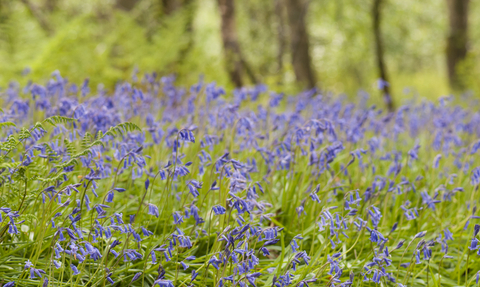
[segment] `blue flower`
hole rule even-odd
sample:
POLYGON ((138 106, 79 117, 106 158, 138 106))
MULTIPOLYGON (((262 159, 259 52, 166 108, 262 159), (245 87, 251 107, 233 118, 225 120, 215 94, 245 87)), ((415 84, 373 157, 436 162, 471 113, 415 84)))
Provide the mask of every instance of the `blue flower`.
POLYGON ((149 215, 153 215, 157 217, 158 219, 159 215, 159 212, 158 207, 154 205, 149 203, 148 206, 148 213, 149 215))
POLYGON ((139 272, 135 274, 131 281, 131 283, 139 279, 142 274, 142 272, 139 272))
POLYGON ((79 270, 77 268, 74 264, 70 264, 70 266, 73 272, 73 275, 77 275, 80 274, 79 270))
POLYGON ((226 210, 223 206, 219 205, 215 206, 213 206, 212 209, 214 211, 215 215, 220 215, 225 214, 226 210))
POLYGON ((480 182, 480 167, 475 167, 471 172, 471 184, 475 186, 479 184, 480 182))
POLYGON ((189 264, 188 266, 185 262, 181 261, 180 263, 185 271, 186 270, 189 268, 189 264))
POLYGON ((153 286, 158 285, 161 287, 174 287, 173 283, 171 281, 162 279, 159 279, 155 281, 154 282, 153 286))

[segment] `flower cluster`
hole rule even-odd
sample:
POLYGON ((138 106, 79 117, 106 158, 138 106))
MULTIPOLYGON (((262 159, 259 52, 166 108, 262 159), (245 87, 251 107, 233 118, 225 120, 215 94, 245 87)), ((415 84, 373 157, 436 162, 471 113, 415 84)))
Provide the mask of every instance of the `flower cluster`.
POLYGON ((176 86, 174 77, 160 77, 156 74, 146 74, 143 79, 119 83, 112 92, 99 87, 94 93, 86 80, 78 87, 56 72, 46 84, 29 83, 23 87, 14 82, 1 93, 3 103, 0 112, 0 258, 4 259, 0 269, 2 286, 96 286, 108 284, 119 286, 315 286, 356 286, 360 284, 396 284, 400 286, 459 284, 468 286, 478 279, 480 217, 477 213, 480 167, 476 167, 480 140, 480 112, 453 105, 450 98, 441 99, 438 104, 427 102, 402 106, 393 114, 368 106, 367 97, 353 102, 314 89, 292 96, 269 92, 266 86, 237 89, 231 94, 212 83, 199 82, 188 89, 176 86))

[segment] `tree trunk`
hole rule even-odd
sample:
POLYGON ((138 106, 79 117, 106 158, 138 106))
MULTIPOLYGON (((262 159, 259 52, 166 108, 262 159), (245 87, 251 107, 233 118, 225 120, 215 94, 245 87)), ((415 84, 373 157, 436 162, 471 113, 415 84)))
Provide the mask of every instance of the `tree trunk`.
POLYGON ((309 43, 308 34, 305 21, 305 17, 307 9, 307 3, 302 0, 285 0, 288 15, 291 47, 291 59, 297 81, 309 88, 314 87, 316 82, 314 72, 312 66, 309 48, 309 43))
POLYGON ((125 11, 131 11, 135 6, 138 1, 136 0, 117 0, 116 3, 116 7, 125 11))
POLYGON ((39 7, 38 7, 33 3, 29 0, 21 0, 21 1, 26 7, 31 14, 37 21, 42 29, 49 35, 53 34, 53 30, 49 22, 44 15, 39 7))
POLYGON ((237 33, 235 19, 235 11, 234 0, 218 0, 218 3, 221 16, 221 34, 223 43, 223 47, 227 71, 231 80, 236 87, 241 87, 244 83, 242 76, 244 70, 247 74, 252 82, 256 83, 257 81, 252 69, 249 66, 241 54, 237 33))
POLYGON ((183 63, 186 58, 187 55, 191 50, 194 46, 194 36, 193 23, 196 10, 196 5, 197 5, 196 1, 192 0, 185 0, 183 4, 183 9, 186 9, 187 16, 187 20, 185 30, 185 37, 187 37, 188 41, 186 46, 182 49, 181 50, 179 54, 179 63, 183 63))
POLYGON ((277 27, 278 47, 277 58, 277 70, 281 77, 280 79, 280 83, 282 83, 283 73, 283 69, 284 65, 283 61, 285 53, 286 40, 285 29, 284 12, 282 0, 275 0, 275 13, 277 17, 278 22, 277 27))
POLYGON ((44 2, 44 6, 46 10, 50 13, 54 11, 57 7, 58 3, 57 0, 47 0, 44 2))
POLYGON ((164 14, 166 15, 170 15, 180 8, 181 5, 178 0, 161 0, 162 5, 164 14))
POLYGON ((375 42, 376 61, 380 79, 379 80, 379 89, 381 89, 389 112, 394 110, 394 106, 390 89, 390 84, 385 62, 384 56, 384 52, 383 41, 381 33, 381 10, 383 2, 382 0, 374 0, 373 8, 372 12, 373 16, 373 26, 375 42))
POLYGON ((9 15, 10 15, 8 4, 10 4, 5 0, 0 0, 0 24, 4 24, 7 20, 9 15))
POLYGON ((468 26, 468 12, 469 0, 447 0, 449 15, 449 23, 450 29, 447 41, 446 53, 448 74, 450 84, 452 88, 457 89, 464 88, 458 74, 458 64, 464 60, 467 54, 468 26))

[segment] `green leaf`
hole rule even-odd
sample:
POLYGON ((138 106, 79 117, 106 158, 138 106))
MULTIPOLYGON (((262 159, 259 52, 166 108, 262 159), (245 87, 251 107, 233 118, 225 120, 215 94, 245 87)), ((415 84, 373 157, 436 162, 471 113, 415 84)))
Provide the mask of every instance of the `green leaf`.
POLYGON ((0 128, 7 127, 16 127, 16 125, 12 122, 3 122, 1 123, 0 124, 0 128))
POLYGON ((76 120, 75 119, 67 117, 59 116, 52 116, 48 118, 47 118, 42 122, 47 123, 49 123, 54 126, 57 126, 57 124, 63 124, 72 123, 76 120))

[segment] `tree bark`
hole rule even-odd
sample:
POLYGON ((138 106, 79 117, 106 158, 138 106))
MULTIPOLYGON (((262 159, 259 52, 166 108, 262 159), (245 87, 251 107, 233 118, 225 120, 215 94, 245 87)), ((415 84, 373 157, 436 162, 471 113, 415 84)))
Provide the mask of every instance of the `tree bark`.
POLYGON ((458 74, 458 64, 464 60, 467 54, 468 28, 468 12, 469 0, 447 0, 449 15, 449 24, 450 28, 447 40, 446 54, 448 74, 450 84, 453 89, 459 89, 463 88, 462 82, 458 74))
POLYGON ((375 41, 376 62, 380 79, 379 80, 379 87, 382 91, 385 102, 389 111, 394 111, 394 105, 390 89, 390 84, 385 62, 383 42, 381 31, 381 12, 383 1, 381 0, 374 0, 372 12, 373 18, 373 29, 375 41))
POLYGON ((291 59, 297 81, 310 88, 314 87, 316 83, 315 75, 312 66, 311 60, 308 34, 305 21, 305 17, 307 10, 307 3, 302 0, 285 0, 288 15, 291 52, 291 59))
POLYGON ((221 33, 223 44, 224 55, 226 64, 226 68, 230 78, 236 87, 239 87, 243 86, 244 82, 242 75, 243 71, 245 71, 253 83, 258 82, 253 72, 242 55, 238 39, 235 20, 235 9, 234 0, 218 0, 218 3, 221 16, 221 33))

